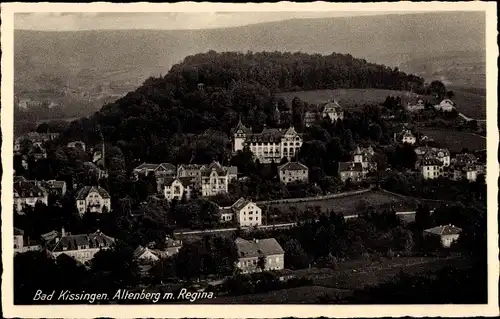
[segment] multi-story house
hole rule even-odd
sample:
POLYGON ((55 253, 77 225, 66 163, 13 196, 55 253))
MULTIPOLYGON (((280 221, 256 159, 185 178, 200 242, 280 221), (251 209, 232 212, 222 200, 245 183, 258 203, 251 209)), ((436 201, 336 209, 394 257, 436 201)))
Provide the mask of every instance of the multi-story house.
POLYGON ((22 212, 24 206, 29 206, 34 207, 38 201, 48 206, 48 195, 46 190, 38 185, 33 181, 29 181, 22 179, 18 179, 14 184, 14 205, 18 213, 22 212))
POLYGON ((201 169, 203 165, 197 164, 182 164, 178 166, 177 171, 177 177, 190 177, 194 178, 196 186, 201 188, 201 169))
POLYGON ((39 242, 32 241, 28 238, 25 238, 25 235, 23 230, 16 228, 14 228, 14 253, 22 253, 30 251, 38 251, 42 250, 42 246, 39 242))
POLYGON ((241 121, 240 121, 234 131, 233 138, 233 152, 235 153, 248 145, 254 156, 254 157, 262 163, 280 162, 284 158, 291 160, 299 151, 303 141, 301 134, 297 133, 293 127, 286 129, 278 129, 264 128, 262 132, 258 133, 252 133, 250 129, 244 126, 241 121))
POLYGON ((409 130, 403 130, 401 133, 397 134, 395 132, 394 137, 396 142, 400 142, 404 144, 408 144, 412 145, 416 143, 417 139, 415 135, 409 130))
POLYGON ((438 110, 446 112, 451 112, 455 107, 455 103, 449 99, 445 99, 441 101, 440 104, 434 106, 435 109, 438 110))
POLYGON ((90 234, 82 234, 72 235, 69 233, 65 233, 64 228, 61 233, 61 238, 56 237, 52 243, 50 251, 53 257, 57 258, 59 255, 64 254, 84 264, 92 259, 97 252, 101 250, 105 250, 110 248, 115 244, 115 239, 104 234, 98 230, 94 233, 90 234))
POLYGON ((54 140, 58 138, 59 137, 59 133, 46 133, 30 132, 26 134, 15 139, 14 147, 14 151, 16 152, 21 151, 22 141, 30 141, 33 147, 38 147, 43 149, 43 144, 46 142, 54 140))
POLYGON ((108 192, 103 188, 99 186, 85 186, 79 190, 76 197, 76 203, 78 212, 82 215, 88 211, 94 213, 111 212, 111 198, 108 192))
POLYGON ((451 178, 452 179, 457 181, 462 179, 464 178, 471 182, 476 181, 478 176, 482 173, 481 170, 480 165, 476 164, 469 163, 467 164, 458 165, 458 164, 450 166, 450 172, 452 173, 451 178))
POLYGON ((82 141, 74 141, 67 144, 68 149, 69 148, 79 148, 83 150, 84 152, 86 149, 86 144, 82 141))
POLYGON ((169 177, 165 178, 164 187, 164 191, 163 189, 164 196, 167 201, 171 201, 175 199, 180 200, 184 197, 187 201, 191 198, 195 183, 194 178, 190 177, 169 177))
POLYGON ((408 104, 406 109, 410 112, 414 112, 424 110, 425 108, 425 104, 423 100, 419 98, 415 104, 409 103, 408 104))
POLYGON ((439 238, 442 246, 448 248, 455 242, 459 239, 460 234, 463 230, 461 228, 450 225, 446 225, 442 226, 439 226, 424 230, 424 236, 430 236, 439 238))
POLYGON ((219 164, 219 163, 215 161, 210 164, 202 166, 200 170, 201 172, 201 192, 202 196, 214 196, 220 194, 227 193, 228 191, 229 178, 228 169, 219 164))
POLYGON ((320 120, 320 116, 319 112, 315 111, 306 111, 304 114, 304 123, 305 127, 310 127, 312 126, 320 120))
POLYGON ((445 149, 429 147, 417 147, 415 150, 415 154, 416 153, 418 158, 416 165, 418 170, 419 165, 420 167, 421 161, 425 158, 435 158, 439 160, 442 164, 442 165, 446 167, 450 166, 451 162, 451 158, 449 150, 445 149))
POLYGON ((152 164, 148 163, 144 163, 136 167, 132 172, 132 174, 135 179, 139 178, 141 176, 147 176, 152 173, 157 177, 175 177, 177 172, 176 171, 176 166, 170 163, 152 164))
POLYGON ((36 183, 45 189, 48 193, 48 194, 56 196, 61 196, 61 197, 65 195, 67 190, 66 182, 64 181, 50 180, 46 181, 42 181, 36 183))
POLYGON ((461 154, 457 154, 452 160, 452 164, 453 164, 461 166, 469 164, 473 164, 477 163, 477 158, 474 154, 468 153, 465 153, 461 154))
POLYGON ((338 103, 337 101, 330 101, 323 106, 323 109, 321 113, 322 118, 327 118, 331 120, 333 122, 344 119, 344 113, 341 107, 338 103))
POLYGON ((289 162, 279 166, 278 169, 279 178, 281 182, 286 184, 298 181, 299 182, 308 182, 308 176, 309 172, 308 167, 298 162, 289 162))
POLYGON ((241 271, 243 273, 250 273, 262 271, 260 260, 264 261, 263 265, 264 271, 279 270, 284 269, 284 251, 277 241, 273 238, 246 240, 238 237, 235 241, 238 253, 238 259, 237 266, 241 271))
POLYGON ((445 172, 443 163, 441 161, 434 157, 427 157, 422 160, 422 161, 420 165, 421 173, 424 179, 433 179, 444 176, 445 172))
POLYGON ((352 183, 357 183, 363 181, 365 176, 364 169, 363 171, 362 163, 356 162, 339 162, 338 171, 339 176, 342 182, 346 183, 349 179, 352 183))
POLYGON ((356 163, 360 163, 362 167, 364 176, 370 172, 373 172, 377 170, 377 164, 374 159, 375 153, 375 152, 371 146, 370 146, 366 148, 360 148, 359 145, 353 153, 352 152, 353 162, 356 163))
POLYGON ((232 206, 222 208, 220 209, 221 213, 221 222, 233 222, 237 223, 241 227, 245 227, 260 226, 262 223, 262 210, 254 202, 247 200, 243 198, 239 198, 232 206))

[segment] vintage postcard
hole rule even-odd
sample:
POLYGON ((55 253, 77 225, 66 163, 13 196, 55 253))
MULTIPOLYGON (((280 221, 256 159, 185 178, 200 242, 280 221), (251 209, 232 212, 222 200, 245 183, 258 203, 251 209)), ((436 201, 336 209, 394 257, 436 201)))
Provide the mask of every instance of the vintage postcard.
POLYGON ((219 4, 215 3, 137 4, 92 3, 88 4, 17 3, 1 4, 2 93, 2 307, 5 317, 38 318, 114 317, 225 318, 433 316, 498 316, 498 165, 496 3, 473 2, 453 3, 323 3, 219 4))

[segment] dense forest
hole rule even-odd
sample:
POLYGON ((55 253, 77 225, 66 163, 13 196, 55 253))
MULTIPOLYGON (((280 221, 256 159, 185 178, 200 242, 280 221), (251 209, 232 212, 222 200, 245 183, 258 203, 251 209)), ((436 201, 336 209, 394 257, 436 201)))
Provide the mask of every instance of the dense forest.
MULTIPOLYGON (((258 130, 265 125, 277 126, 275 107, 278 101, 274 100, 273 93, 282 91, 344 88, 371 88, 405 90, 422 87, 424 79, 386 67, 355 58, 349 55, 333 54, 326 56, 317 54, 268 52, 243 54, 231 52, 222 53, 210 52, 187 57, 183 62, 176 65, 163 77, 148 79, 135 91, 114 102, 103 106, 101 111, 88 118, 72 122, 64 135, 68 139, 80 139, 91 144, 99 141, 98 127, 100 127, 107 141, 119 146, 128 158, 154 161, 167 160, 173 149, 182 148, 183 141, 192 134, 197 134, 209 130, 214 130, 213 138, 204 136, 203 140, 210 145, 219 145, 225 142, 221 135, 226 136, 238 121, 239 117, 247 125, 258 130)), ((290 119, 281 122, 281 126, 300 125, 301 116, 294 116, 290 119)), ((288 106, 279 103, 282 109, 288 106)), ((202 138, 194 137, 196 141, 202 138)))

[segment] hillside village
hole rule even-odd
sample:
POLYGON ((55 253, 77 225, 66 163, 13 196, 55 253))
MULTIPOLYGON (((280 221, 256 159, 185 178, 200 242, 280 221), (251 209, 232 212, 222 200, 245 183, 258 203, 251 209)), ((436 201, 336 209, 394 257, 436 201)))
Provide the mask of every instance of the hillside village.
MULTIPOLYGON (((150 79, 136 91, 104 107, 95 117, 72 122, 65 130, 56 132, 46 123, 14 140, 14 238, 15 262, 30 264, 30 254, 42 253, 56 268, 45 269, 48 276, 58 268, 65 277, 82 268, 82 278, 102 278, 102 283, 114 288, 124 279, 130 287, 176 286, 183 280, 198 283, 189 289, 214 290, 232 297, 248 289, 259 292, 311 285, 315 275, 298 276, 294 271, 340 267, 357 259, 435 256, 429 265, 442 257, 463 259, 482 245, 482 236, 473 237, 484 228, 486 189, 486 160, 483 148, 447 149, 446 144, 420 132, 441 121, 482 139, 480 128, 459 116, 451 93, 437 80, 426 86, 418 77, 401 75, 399 82, 401 93, 418 82, 423 97, 407 103, 399 97, 387 96, 376 103, 345 107, 340 100, 332 99, 315 105, 296 97, 291 103, 275 97, 273 91, 246 78, 227 85, 226 79, 204 75, 194 65, 217 63, 217 59, 238 60, 242 57, 211 52, 206 55, 191 56, 163 78, 150 79), (268 288, 257 288, 262 273, 274 275, 268 288), (163 93, 165 82, 172 86, 172 92, 163 93), (297 208, 299 202, 309 206, 303 211, 297 208), (178 82, 177 71, 184 77, 184 82, 178 82), (348 204, 329 204, 337 200, 348 204)), ((388 79, 394 83, 398 73, 390 69, 388 79)), ((354 59, 340 56, 331 57, 332 63, 343 64, 334 59, 354 59)), ((30 291, 20 289, 20 298, 26 297, 30 291)), ((85 283, 91 289, 98 289, 98 283, 85 283)), ((328 87, 327 78, 317 80, 328 87)))

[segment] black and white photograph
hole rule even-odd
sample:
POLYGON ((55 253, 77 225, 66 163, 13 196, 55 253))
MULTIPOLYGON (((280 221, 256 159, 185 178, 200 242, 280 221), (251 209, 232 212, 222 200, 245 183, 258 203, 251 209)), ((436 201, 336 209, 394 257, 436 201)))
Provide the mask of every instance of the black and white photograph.
MULTIPOLYGON (((498 313, 498 255, 497 225, 498 135, 496 93, 496 3, 482 4, 479 8, 449 3, 447 9, 430 10, 424 2, 407 10, 394 3, 377 10, 360 3, 348 9, 315 10, 312 2, 306 10, 258 10, 226 9, 208 4, 198 11, 139 10, 123 12, 107 3, 109 10, 87 11, 85 3, 64 12, 64 5, 51 4, 48 10, 2 6, 2 33, 2 113, 3 155, 2 240, 14 249, 2 258, 11 264, 12 287, 4 288, 14 306, 88 306, 142 306, 265 305, 331 305, 421 305, 496 305, 498 313), (12 77, 7 85, 4 68, 11 62, 12 77), (488 30, 488 11, 495 15, 493 30, 488 30), (11 100, 3 93, 6 85, 12 93, 11 100)), ((251 309, 224 315, 255 317, 251 309)))

